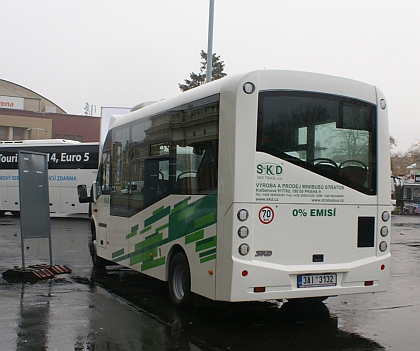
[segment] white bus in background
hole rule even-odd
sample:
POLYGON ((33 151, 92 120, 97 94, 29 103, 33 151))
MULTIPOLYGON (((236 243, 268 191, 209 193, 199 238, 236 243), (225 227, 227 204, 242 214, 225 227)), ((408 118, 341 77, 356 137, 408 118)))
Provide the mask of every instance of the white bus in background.
POLYGON ((48 168, 50 212, 61 213, 88 213, 89 208, 88 204, 82 204, 78 202, 77 185, 81 182, 93 182, 96 178, 98 163, 99 143, 83 143, 76 141, 61 139, 49 139, 43 140, 5 141, 0 142, 0 216, 6 212, 10 212, 14 215, 19 215, 20 208, 19 197, 18 156, 20 150, 44 153, 48 154, 48 168))
POLYGON ((118 118, 111 126, 105 142, 97 178, 89 195, 90 184, 79 186, 80 201, 92 202, 92 259, 96 267, 117 263, 169 283, 169 295, 176 306, 183 307, 192 303, 194 294, 218 301, 246 301, 309 298, 322 300, 329 296, 383 291, 387 289, 390 266, 390 222, 389 151, 387 106, 382 92, 374 86, 347 79, 312 73, 265 70, 227 77, 180 94, 176 97, 158 102, 118 118))

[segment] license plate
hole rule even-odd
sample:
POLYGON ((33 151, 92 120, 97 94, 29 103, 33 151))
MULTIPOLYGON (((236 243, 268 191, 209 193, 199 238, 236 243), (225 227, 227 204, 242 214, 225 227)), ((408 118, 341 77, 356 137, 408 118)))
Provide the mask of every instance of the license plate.
POLYGON ((337 276, 334 272, 330 274, 316 274, 298 275, 297 280, 298 289, 299 288, 322 287, 329 286, 336 286, 337 284, 337 276))

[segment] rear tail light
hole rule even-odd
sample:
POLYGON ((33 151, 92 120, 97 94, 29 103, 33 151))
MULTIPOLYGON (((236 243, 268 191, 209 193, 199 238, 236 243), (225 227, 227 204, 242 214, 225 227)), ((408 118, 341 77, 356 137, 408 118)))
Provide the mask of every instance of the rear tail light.
POLYGON ((254 293, 261 293, 265 292, 265 287, 254 287, 254 293))

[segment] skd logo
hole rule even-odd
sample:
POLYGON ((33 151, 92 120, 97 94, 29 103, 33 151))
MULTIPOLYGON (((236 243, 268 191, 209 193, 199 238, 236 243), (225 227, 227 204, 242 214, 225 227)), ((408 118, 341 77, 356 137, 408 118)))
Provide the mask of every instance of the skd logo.
POLYGON ((261 175, 273 176, 277 176, 282 174, 282 168, 280 165, 272 163, 263 163, 257 165, 257 173, 261 175))

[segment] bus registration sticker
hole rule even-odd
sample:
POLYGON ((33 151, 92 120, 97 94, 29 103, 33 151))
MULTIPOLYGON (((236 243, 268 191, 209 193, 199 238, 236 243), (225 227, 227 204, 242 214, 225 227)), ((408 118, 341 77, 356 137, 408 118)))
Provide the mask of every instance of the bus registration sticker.
POLYGON ((267 224, 271 223, 274 218, 274 212, 272 208, 268 206, 264 206, 266 207, 261 208, 259 212, 259 219, 263 224, 267 224))
POLYGON ((330 274, 315 274, 299 275, 297 278, 297 282, 298 288, 324 287, 327 286, 336 286, 337 284, 337 276, 334 272, 330 274))

